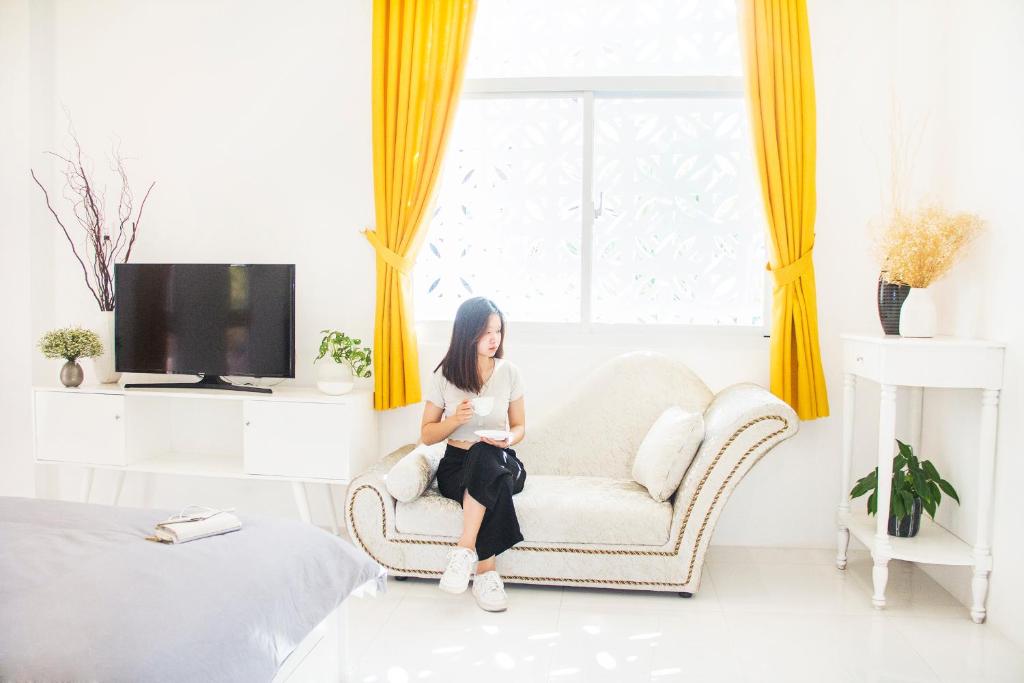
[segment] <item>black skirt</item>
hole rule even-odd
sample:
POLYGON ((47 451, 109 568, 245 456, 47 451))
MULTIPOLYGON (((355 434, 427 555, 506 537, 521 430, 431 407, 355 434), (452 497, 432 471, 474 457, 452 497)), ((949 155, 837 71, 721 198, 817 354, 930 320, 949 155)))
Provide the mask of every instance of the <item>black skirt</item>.
POLYGON ((476 443, 468 451, 449 444, 437 470, 437 480, 440 494, 461 504, 466 491, 487 509, 477 536, 476 549, 479 560, 484 560, 501 553, 523 540, 513 502, 511 497, 523 490, 526 477, 526 469, 513 450, 500 448, 481 441, 476 443))

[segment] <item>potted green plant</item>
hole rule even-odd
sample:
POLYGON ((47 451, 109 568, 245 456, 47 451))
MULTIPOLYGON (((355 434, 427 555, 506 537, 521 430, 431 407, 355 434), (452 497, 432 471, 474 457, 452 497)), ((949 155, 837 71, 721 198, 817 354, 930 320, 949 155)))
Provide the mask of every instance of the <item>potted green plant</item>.
POLYGON ((81 384, 84 376, 82 368, 76 361, 80 358, 94 358, 103 354, 103 346, 97 334, 90 330, 76 327, 50 330, 39 341, 39 348, 46 358, 62 358, 66 361, 60 371, 60 381, 67 387, 76 387, 81 384))
POLYGON ((328 355, 333 361, 325 366, 321 364, 316 387, 322 392, 331 395, 341 395, 351 390, 354 385, 354 377, 367 378, 371 376, 372 356, 371 348, 365 347, 360 348, 361 340, 350 337, 343 332, 335 330, 322 330, 323 337, 320 343, 319 354, 314 360, 314 364, 328 355))
MULTIPOLYGON (((919 531, 922 508, 934 519, 935 512, 941 501, 943 492, 960 504, 958 495, 953 486, 940 475, 930 460, 920 461, 915 455, 911 446, 897 440, 899 451, 893 460, 888 527, 889 536, 912 537, 919 531)), ((877 501, 878 467, 857 482, 850 493, 851 498, 856 498, 870 492, 867 502, 868 513, 874 516, 877 512, 877 501)))

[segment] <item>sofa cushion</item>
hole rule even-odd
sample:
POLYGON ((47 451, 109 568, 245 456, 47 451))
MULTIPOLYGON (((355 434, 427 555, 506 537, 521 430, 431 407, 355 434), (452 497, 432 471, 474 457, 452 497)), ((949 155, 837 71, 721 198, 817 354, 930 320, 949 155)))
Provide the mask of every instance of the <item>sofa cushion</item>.
MULTIPOLYGON (((630 480, 580 476, 530 475, 522 492, 513 498, 524 541, 538 543, 562 543, 660 546, 667 542, 671 523, 672 507, 670 503, 654 501, 644 487, 630 480)), ((435 483, 420 497, 410 502, 396 504, 395 528, 399 533, 432 536, 459 537, 462 529, 462 510, 459 504, 440 495, 435 483)))
POLYGON ((646 487, 652 497, 659 501, 667 501, 678 488, 687 469, 693 460, 704 437, 703 414, 686 411, 677 406, 671 406, 664 411, 647 433, 638 450, 632 470, 634 480, 646 487))
POLYGON ((439 462, 444 453, 446 446, 446 442, 442 442, 432 445, 418 444, 415 448, 403 457, 390 469, 385 478, 385 484, 389 493, 398 501, 411 501, 423 494, 435 476, 439 462))

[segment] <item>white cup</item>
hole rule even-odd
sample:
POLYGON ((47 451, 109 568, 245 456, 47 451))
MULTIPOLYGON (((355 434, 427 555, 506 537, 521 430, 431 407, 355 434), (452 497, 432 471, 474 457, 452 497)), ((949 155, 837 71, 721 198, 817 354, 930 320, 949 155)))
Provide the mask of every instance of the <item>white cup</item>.
POLYGON ((492 412, 494 404, 494 397, 478 397, 470 400, 475 414, 482 416, 487 416, 492 412))

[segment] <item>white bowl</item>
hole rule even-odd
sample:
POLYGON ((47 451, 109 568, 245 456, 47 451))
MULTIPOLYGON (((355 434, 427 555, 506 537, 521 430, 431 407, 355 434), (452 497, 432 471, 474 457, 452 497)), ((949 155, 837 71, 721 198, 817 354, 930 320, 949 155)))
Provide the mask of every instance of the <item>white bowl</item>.
POLYGON ((342 395, 351 391, 354 386, 354 382, 334 381, 317 381, 316 385, 319 391, 328 395, 342 395))

